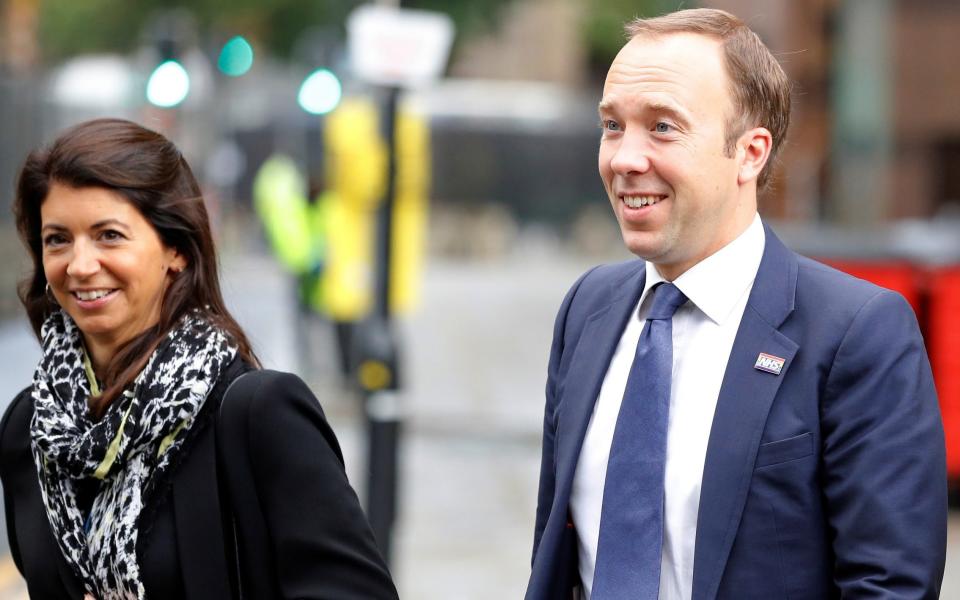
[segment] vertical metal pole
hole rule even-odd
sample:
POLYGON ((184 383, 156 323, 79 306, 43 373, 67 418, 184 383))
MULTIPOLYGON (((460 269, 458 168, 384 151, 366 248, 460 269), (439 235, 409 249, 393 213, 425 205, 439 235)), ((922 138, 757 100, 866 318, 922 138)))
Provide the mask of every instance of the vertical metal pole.
POLYGON ((827 211, 831 221, 845 226, 862 227, 876 226, 885 220, 891 202, 889 181, 892 150, 891 44, 895 6, 891 0, 847 0, 837 5, 838 25, 833 73, 832 100, 834 120, 831 144, 831 201, 827 211))
POLYGON ((367 515, 382 554, 389 565, 392 553, 392 532, 397 510, 398 466, 398 454, 401 425, 400 401, 398 395, 398 346, 391 320, 390 302, 393 217, 396 192, 396 117, 399 88, 393 87, 385 90, 385 99, 381 122, 388 155, 386 196, 378 211, 375 260, 375 298, 373 314, 365 325, 364 342, 366 360, 360 364, 361 387, 366 391, 365 404, 369 439, 367 497, 367 515), (375 372, 378 366, 385 375, 382 386, 370 385, 368 379, 376 379, 375 372), (365 384, 364 368, 372 369, 365 384))
POLYGON ((383 319, 389 321, 390 315, 391 259, 393 227, 393 218, 396 190, 397 159, 396 154, 396 134, 397 106, 400 90, 395 86, 386 89, 382 119, 382 133, 387 151, 387 182, 384 202, 380 205, 377 226, 376 301, 376 313, 383 319))

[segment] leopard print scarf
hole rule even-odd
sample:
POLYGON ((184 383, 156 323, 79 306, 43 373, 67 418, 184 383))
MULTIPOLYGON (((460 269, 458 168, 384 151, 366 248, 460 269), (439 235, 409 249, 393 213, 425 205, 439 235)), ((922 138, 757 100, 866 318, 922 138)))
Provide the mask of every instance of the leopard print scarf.
POLYGON ((139 521, 144 499, 171 464, 212 388, 237 351, 225 334, 196 313, 187 315, 156 349, 132 385, 113 402, 99 422, 90 420, 87 401, 92 391, 85 370, 82 337, 74 322, 64 311, 57 311, 47 319, 40 330, 43 356, 35 372, 32 393, 34 412, 31 424, 32 448, 48 519, 62 553, 89 593, 99 600, 145 599, 145 593, 136 556, 139 521), (88 516, 77 505, 78 483, 91 478, 101 479, 100 486, 88 516))

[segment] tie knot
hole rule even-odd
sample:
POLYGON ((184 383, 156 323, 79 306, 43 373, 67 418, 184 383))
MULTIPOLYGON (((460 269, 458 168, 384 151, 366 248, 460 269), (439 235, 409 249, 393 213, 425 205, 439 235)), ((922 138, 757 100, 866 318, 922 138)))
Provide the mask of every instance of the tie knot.
POLYGON ((671 319, 678 308, 687 301, 687 297, 673 283, 660 283, 653 288, 654 298, 652 307, 647 316, 647 320, 662 320, 671 319))

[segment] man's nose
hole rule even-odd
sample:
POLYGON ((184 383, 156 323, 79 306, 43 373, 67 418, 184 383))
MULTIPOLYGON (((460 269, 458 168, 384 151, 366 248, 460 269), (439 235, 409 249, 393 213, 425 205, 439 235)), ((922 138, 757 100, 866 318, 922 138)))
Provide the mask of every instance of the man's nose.
POLYGON ((71 250, 70 260, 67 267, 67 275, 74 278, 81 279, 89 277, 97 273, 100 269, 100 261, 99 252, 90 244, 83 241, 76 241, 71 250))
POLYGON ((611 160, 611 169, 618 175, 622 176, 643 174, 649 171, 651 167, 649 142, 641 136, 626 134, 622 140, 611 160))

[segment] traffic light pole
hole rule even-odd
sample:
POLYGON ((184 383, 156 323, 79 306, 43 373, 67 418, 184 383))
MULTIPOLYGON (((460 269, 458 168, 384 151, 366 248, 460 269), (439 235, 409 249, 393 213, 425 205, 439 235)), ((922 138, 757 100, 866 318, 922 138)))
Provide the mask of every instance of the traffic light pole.
MULTIPOLYGON (((375 306, 371 317, 358 332, 357 345, 360 360, 355 362, 358 381, 363 394, 369 434, 367 514, 383 554, 389 565, 392 549, 392 529, 397 511, 398 481, 398 456, 403 423, 403 407, 398 395, 399 347, 391 320, 391 258, 394 230, 393 224, 397 192, 398 153, 397 132, 400 88, 434 80, 442 74, 454 35, 453 23, 448 15, 434 11, 402 9, 403 0, 376 0, 376 5, 362 4, 351 12, 347 25, 356 74, 371 83, 385 86, 381 124, 387 147, 388 165, 386 198, 378 210, 375 277, 376 283, 375 306), (387 47, 407 49, 401 52, 370 51, 387 47)), ((428 159, 404 154, 403 161, 428 159)), ((407 168, 417 166, 404 161, 405 177, 407 168)))
POLYGON ((393 229, 393 218, 396 195, 397 156, 396 147, 396 128, 398 104, 400 89, 396 87, 386 88, 382 126, 382 132, 387 150, 387 174, 385 198, 379 209, 377 225, 378 240, 376 274, 376 305, 375 310, 385 321, 390 319, 390 311, 391 260, 393 229))
POLYGON ((363 323, 359 332, 360 359, 357 373, 363 395, 368 434, 368 470, 366 502, 367 515, 381 552, 389 566, 392 552, 392 532, 397 510, 398 482, 398 454, 402 425, 402 413, 398 390, 399 354, 396 333, 392 325, 390 300, 391 280, 391 261, 397 166, 396 137, 397 107, 400 90, 397 86, 385 89, 385 99, 381 122, 388 158, 386 195, 378 210, 375 261, 375 285, 374 308, 369 319, 363 323))

